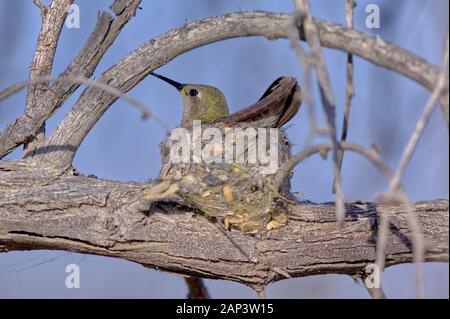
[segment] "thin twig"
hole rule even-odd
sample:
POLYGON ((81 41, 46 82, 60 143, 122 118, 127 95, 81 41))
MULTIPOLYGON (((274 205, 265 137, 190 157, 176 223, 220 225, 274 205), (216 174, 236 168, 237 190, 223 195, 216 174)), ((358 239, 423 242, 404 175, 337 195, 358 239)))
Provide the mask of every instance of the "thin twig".
POLYGON ((41 11, 43 14, 46 10, 48 8, 39 0, 32 0, 33 2, 41 11))
MULTIPOLYGON (((448 61, 449 57, 449 37, 447 33, 443 62, 443 66, 434 89, 426 104, 407 145, 405 147, 398 167, 390 181, 389 186, 387 191, 379 196, 378 200, 382 202, 395 204, 401 202, 406 208, 408 215, 408 223, 413 235, 413 258, 416 265, 416 285, 417 295, 420 299, 424 297, 424 291, 423 278, 421 266, 425 259, 425 249, 424 236, 415 213, 406 195, 401 188, 401 179, 422 135, 435 108, 438 100, 447 83, 449 65, 448 61)), ((377 248, 377 264, 384 265, 386 240, 388 225, 388 221, 380 225, 377 248)))
MULTIPOLYGON (((385 192, 377 196, 377 202, 385 206, 392 205, 403 205, 407 213, 408 224, 412 234, 412 243, 413 261, 416 265, 416 270, 415 275, 417 298, 424 298, 424 285, 422 273, 422 264, 425 260, 425 248, 424 236, 418 221, 418 219, 415 211, 409 200, 400 185, 396 193, 385 192)), ((384 270, 386 257, 386 250, 390 219, 392 215, 385 207, 379 209, 380 217, 380 223, 378 227, 376 257, 376 262, 381 272, 384 270)))
POLYGON ((267 299, 267 295, 265 291, 265 289, 261 289, 263 290, 259 290, 258 293, 259 299, 267 299))
POLYGON ((147 106, 136 99, 124 94, 123 92, 109 85, 88 79, 81 76, 69 77, 58 77, 44 76, 36 79, 19 82, 8 87, 0 91, 0 102, 15 93, 28 86, 34 86, 42 83, 46 83, 51 81, 56 82, 67 82, 81 84, 99 89, 108 93, 113 96, 121 98, 137 108, 141 113, 142 118, 151 117, 166 130, 170 129, 169 125, 154 114, 147 106))
MULTIPOLYGON (((348 127, 349 121, 349 117, 351 105, 351 101, 355 94, 353 79, 353 56, 350 52, 347 56, 346 89, 346 101, 345 108, 343 125, 341 137, 341 141, 345 141, 347 136, 348 127)), ((354 8, 356 5, 355 0, 346 0, 345 10, 346 12, 346 23, 348 28, 353 28, 353 20, 354 8)), ((340 160, 340 165, 341 165, 343 153, 340 160)))
POLYGON ((294 0, 296 7, 298 16, 301 18, 303 28, 306 40, 310 48, 310 61, 316 69, 318 81, 328 104, 333 105, 335 104, 332 92, 327 68, 323 58, 321 45, 316 26, 313 18, 308 0, 294 0))
POLYGON ((370 295, 373 299, 388 299, 383 290, 380 286, 380 288, 370 288, 366 287, 367 290, 370 295))
POLYGON ((284 277, 289 279, 292 278, 287 272, 279 267, 273 267, 272 270, 277 273, 283 276, 284 277))
POLYGON ((381 283, 379 288, 369 287, 366 284, 364 278, 362 280, 364 286, 371 297, 373 299, 388 299, 383 290, 381 286, 381 283))
POLYGON ((317 30, 311 12, 309 2, 308 0, 295 0, 295 3, 298 14, 302 17, 303 27, 306 39, 311 50, 310 57, 310 61, 315 68, 320 90, 322 103, 326 116, 331 138, 333 145, 333 165, 336 195, 336 215, 339 225, 342 226, 345 220, 345 212, 344 197, 340 171, 338 163, 340 150, 338 141, 337 141, 335 117, 335 102, 332 92, 331 85, 326 65, 322 53, 321 45, 317 30))
POLYGON ((417 123, 414 131, 403 152, 399 165, 389 186, 389 191, 394 192, 398 189, 401 179, 422 135, 435 108, 438 99, 442 91, 445 87, 446 79, 448 76, 449 42, 449 38, 447 34, 446 46, 443 63, 443 67, 435 87, 425 106, 421 115, 417 123))
MULTIPOLYGON (((273 182, 274 189, 278 189, 284 179, 295 166, 305 159, 314 154, 319 153, 325 158, 327 154, 333 147, 332 143, 328 143, 326 144, 319 144, 308 147, 300 152, 293 156, 280 167, 274 177, 273 182)), ((341 142, 339 146, 343 149, 355 152, 361 155, 367 159, 388 179, 392 178, 393 174, 389 168, 384 162, 382 158, 373 149, 369 149, 357 144, 345 142, 341 142)))
POLYGON ((388 234, 390 219, 390 212, 383 206, 379 206, 378 213, 380 217, 380 221, 378 227, 377 235, 376 250, 376 257, 375 262, 378 267, 380 271, 380 277, 385 267, 385 262, 386 250, 388 234))
POLYGON ((301 21, 297 21, 302 18, 298 16, 297 12, 292 16, 292 21, 288 29, 289 38, 291 47, 294 51, 303 68, 304 80, 304 90, 302 90, 302 100, 307 105, 309 124, 310 128, 309 135, 307 139, 307 146, 311 140, 318 130, 316 115, 311 92, 311 85, 312 67, 310 62, 308 56, 300 44, 300 37, 298 25, 299 23, 301 26, 301 21))
POLYGON ((413 261, 415 265, 416 269, 415 274, 416 290, 416 294, 418 298, 425 298, 425 291, 423 273, 422 265, 425 261, 425 257, 426 251, 424 235, 418 220, 417 214, 406 196, 402 196, 403 203, 407 211, 408 223, 413 235, 413 261))
MULTIPOLYGON (((349 122, 351 103, 351 101, 355 94, 354 86, 353 81, 353 55, 350 53, 347 54, 346 87, 346 99, 342 130, 341 137, 341 142, 346 141, 347 137, 349 122)), ((346 23, 348 28, 353 28, 353 18, 354 8, 356 4, 354 0, 346 0, 345 8, 346 16, 346 23)), ((344 155, 344 151, 342 149, 339 154, 338 165, 339 169, 342 170, 342 164, 344 155)), ((336 191, 336 181, 334 178, 332 192, 335 193, 336 191)))

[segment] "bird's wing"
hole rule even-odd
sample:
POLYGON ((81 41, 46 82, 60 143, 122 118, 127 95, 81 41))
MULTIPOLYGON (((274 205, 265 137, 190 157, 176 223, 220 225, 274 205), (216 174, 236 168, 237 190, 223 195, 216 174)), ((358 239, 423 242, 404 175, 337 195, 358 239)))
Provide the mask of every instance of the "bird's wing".
POLYGON ((261 118, 272 119, 264 122, 266 127, 280 127, 291 119, 297 113, 300 106, 300 88, 294 78, 285 76, 277 79, 272 83, 259 100, 259 101, 217 122, 228 124, 240 122, 256 123, 260 122, 261 118))

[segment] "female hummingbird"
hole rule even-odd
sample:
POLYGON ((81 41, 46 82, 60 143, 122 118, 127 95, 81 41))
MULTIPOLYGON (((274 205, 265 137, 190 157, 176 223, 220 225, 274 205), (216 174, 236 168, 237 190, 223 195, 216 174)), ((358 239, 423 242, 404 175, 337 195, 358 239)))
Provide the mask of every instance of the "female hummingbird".
POLYGON ((200 120, 204 123, 222 123, 231 125, 244 122, 252 126, 259 127, 264 127, 279 128, 293 118, 298 111, 301 103, 300 87, 294 78, 284 76, 277 79, 273 82, 258 101, 244 109, 230 115, 225 96, 220 90, 212 86, 201 84, 182 84, 166 77, 150 71, 150 74, 174 86, 180 93, 182 97, 184 106, 181 126, 186 127, 192 126, 192 120, 200 120))

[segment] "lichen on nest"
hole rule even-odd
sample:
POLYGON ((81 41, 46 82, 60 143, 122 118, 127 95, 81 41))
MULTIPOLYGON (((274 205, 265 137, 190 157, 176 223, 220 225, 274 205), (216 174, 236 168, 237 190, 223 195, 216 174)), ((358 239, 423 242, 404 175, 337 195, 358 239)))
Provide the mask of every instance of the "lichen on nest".
MULTIPOLYGON (((286 204, 293 198, 290 192, 290 181, 291 175, 286 178, 280 190, 271 189, 273 174, 262 174, 263 164, 259 161, 249 162, 248 152, 252 145, 247 143, 244 151, 246 155, 242 163, 226 163, 220 162, 207 163, 203 161, 195 163, 174 163, 171 159, 171 151, 173 144, 169 133, 168 137, 161 144, 161 153, 163 157, 163 165, 159 177, 161 181, 169 181, 178 185, 177 195, 181 198, 185 204, 220 222, 227 229, 238 229, 246 233, 255 234, 268 230, 277 228, 286 224, 288 211, 286 204)), ((277 129, 277 142, 278 166, 285 162, 291 155, 290 151, 291 145, 283 130, 277 129)), ((199 137, 200 144, 202 148, 211 144, 211 140, 203 140, 199 137)), ((219 145, 213 146, 223 149, 221 140, 219 145)), ((202 131, 209 127, 203 126, 202 131)), ((187 129, 190 134, 193 129, 187 129)), ((236 143, 235 138, 232 143, 236 143)))

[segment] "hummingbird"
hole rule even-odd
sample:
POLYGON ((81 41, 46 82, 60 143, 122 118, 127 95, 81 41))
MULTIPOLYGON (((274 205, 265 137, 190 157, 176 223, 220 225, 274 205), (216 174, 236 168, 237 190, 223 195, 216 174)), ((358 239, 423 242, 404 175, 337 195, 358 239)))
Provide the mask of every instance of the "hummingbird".
POLYGON ((181 124, 182 127, 189 127, 193 120, 199 120, 203 123, 212 123, 232 125, 238 123, 245 123, 249 125, 257 127, 278 128, 284 125, 295 116, 299 109, 301 104, 301 90, 295 78, 284 76, 278 78, 272 83, 257 102, 237 112, 230 114, 225 96, 220 90, 213 86, 202 84, 183 84, 151 71, 150 74, 162 80, 175 87, 181 95, 183 102, 183 112, 181 124))
MULTIPOLYGON (((172 145, 170 138, 161 144, 164 164, 160 172, 159 179, 173 181, 182 185, 177 191, 186 204, 195 208, 209 217, 213 217, 220 221, 226 229, 238 228, 247 233, 255 234, 263 229, 273 229, 285 224, 287 218, 281 206, 277 204, 280 198, 287 198, 290 187, 290 176, 286 177, 280 189, 274 190, 270 188, 272 175, 259 174, 259 169, 264 165, 258 161, 254 163, 250 161, 243 163, 234 163, 229 165, 201 162, 194 165, 190 163, 175 163, 171 161, 172 145)), ((230 114, 225 96, 220 90, 212 86, 201 84, 183 84, 156 73, 152 72, 150 74, 166 82, 176 88, 181 95, 184 105, 181 126, 189 128, 194 120, 199 120, 208 125, 230 127, 280 128, 294 117, 298 111, 301 103, 300 87, 294 78, 285 76, 279 77, 268 87, 257 102, 237 112, 230 114)), ((285 162, 289 158, 291 144, 282 130, 276 146, 278 151, 272 152, 271 145, 267 145, 270 155, 274 154, 277 161, 285 162)), ((248 145, 241 152, 249 154, 248 145)), ((219 148, 223 144, 220 140, 219 148)))

